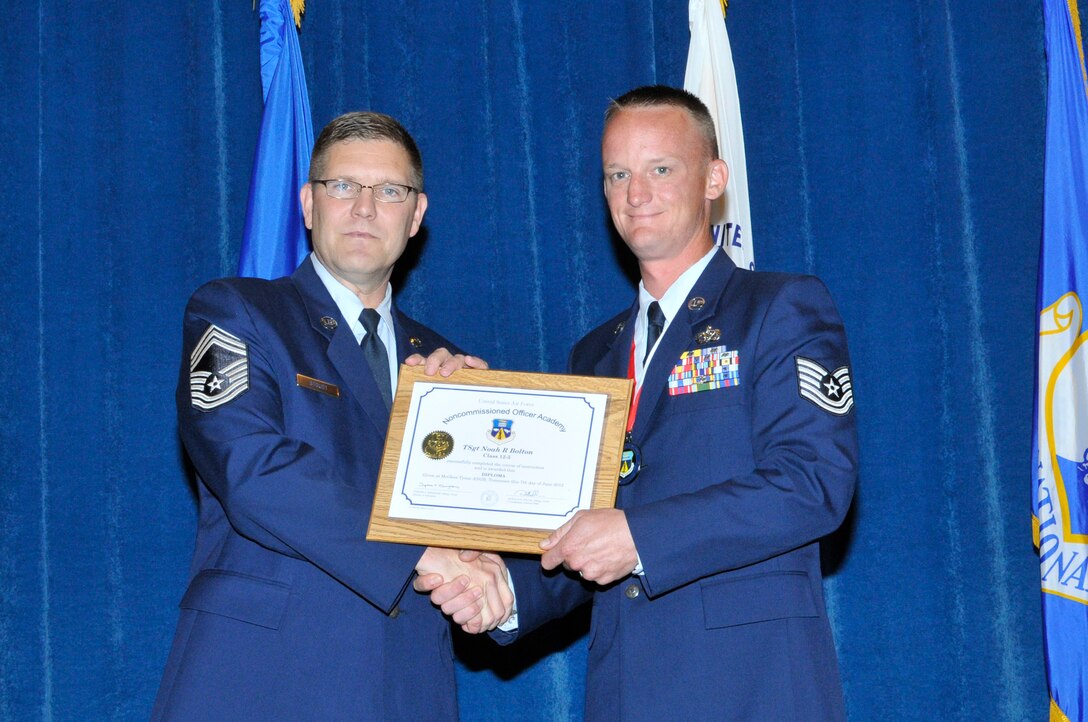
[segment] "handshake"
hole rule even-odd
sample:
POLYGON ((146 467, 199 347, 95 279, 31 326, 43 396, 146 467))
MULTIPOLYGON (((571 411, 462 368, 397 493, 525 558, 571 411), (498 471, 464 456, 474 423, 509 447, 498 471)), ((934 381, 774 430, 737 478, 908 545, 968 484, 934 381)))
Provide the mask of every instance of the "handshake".
POLYGON ((514 596, 508 581, 506 565, 498 554, 428 547, 416 565, 418 575, 412 586, 418 592, 431 594, 431 601, 467 633, 474 634, 490 631, 509 620, 514 610, 514 596))
MULTIPOLYGON (((494 553, 428 547, 415 567, 418 574, 413 586, 417 592, 430 593, 430 600, 466 632, 473 634, 490 631, 505 623, 514 612, 514 598, 504 561, 494 553)), ((560 566, 579 575, 585 582, 606 585, 630 574, 640 567, 639 559, 624 512, 618 509, 580 510, 540 543, 542 569, 551 570, 560 566)))

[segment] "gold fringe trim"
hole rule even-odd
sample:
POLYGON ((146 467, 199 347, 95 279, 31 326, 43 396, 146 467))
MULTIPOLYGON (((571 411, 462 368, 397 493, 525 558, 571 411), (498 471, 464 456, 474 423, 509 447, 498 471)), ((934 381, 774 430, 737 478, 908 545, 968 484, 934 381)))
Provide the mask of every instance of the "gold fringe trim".
POLYGON ((1070 720, 1061 710, 1053 699, 1050 700, 1049 717, 1049 722, 1070 722, 1070 720))
MULTIPOLYGON (((301 17, 305 8, 305 0, 290 0, 290 3, 295 22, 297 28, 301 29, 301 17)), ((257 11, 257 4, 258 0, 253 0, 252 7, 253 11, 257 11)))
POLYGON ((1080 21, 1077 0, 1067 0, 1067 3, 1074 32, 1080 61, 1080 68, 1082 72, 1082 81, 1088 86, 1088 74, 1085 69, 1085 60, 1084 56, 1080 21))

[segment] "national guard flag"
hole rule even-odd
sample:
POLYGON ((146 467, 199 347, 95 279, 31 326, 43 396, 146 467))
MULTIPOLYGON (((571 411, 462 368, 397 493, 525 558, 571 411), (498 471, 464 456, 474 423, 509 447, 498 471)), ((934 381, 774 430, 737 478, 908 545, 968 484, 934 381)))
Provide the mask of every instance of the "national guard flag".
POLYGON ((1033 532, 1039 552, 1046 658, 1051 720, 1085 720, 1088 713, 1088 504, 1088 332, 1080 291, 1088 292, 1088 96, 1076 0, 1044 0, 1045 36, 1048 74, 1043 219, 1038 292, 1037 372, 1033 445, 1033 532))

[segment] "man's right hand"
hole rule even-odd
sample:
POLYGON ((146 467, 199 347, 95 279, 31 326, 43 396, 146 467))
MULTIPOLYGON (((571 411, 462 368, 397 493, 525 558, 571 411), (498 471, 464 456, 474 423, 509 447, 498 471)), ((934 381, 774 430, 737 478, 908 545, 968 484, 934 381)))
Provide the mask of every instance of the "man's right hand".
POLYGON ((514 598, 507 582, 505 562, 495 554, 471 552, 428 547, 416 567, 418 575, 412 586, 417 592, 430 593, 431 601, 467 633, 473 634, 490 631, 507 621, 512 613, 514 598))

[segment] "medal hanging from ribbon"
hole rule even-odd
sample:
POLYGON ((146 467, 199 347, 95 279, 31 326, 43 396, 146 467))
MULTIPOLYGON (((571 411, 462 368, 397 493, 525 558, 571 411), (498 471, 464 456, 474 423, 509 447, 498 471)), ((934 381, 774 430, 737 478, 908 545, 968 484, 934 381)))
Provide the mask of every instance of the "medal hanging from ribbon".
MULTIPOLYGON (((632 399, 624 445, 621 455, 621 461, 619 475, 619 485, 626 485, 632 483, 637 476, 642 466, 641 453, 639 449, 632 439, 632 431, 634 427, 642 388, 642 384, 636 384, 636 388, 632 399)), ((635 380, 635 350, 634 341, 632 341, 628 369, 628 379, 635 380)))

